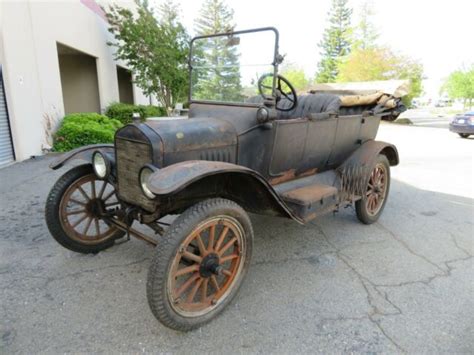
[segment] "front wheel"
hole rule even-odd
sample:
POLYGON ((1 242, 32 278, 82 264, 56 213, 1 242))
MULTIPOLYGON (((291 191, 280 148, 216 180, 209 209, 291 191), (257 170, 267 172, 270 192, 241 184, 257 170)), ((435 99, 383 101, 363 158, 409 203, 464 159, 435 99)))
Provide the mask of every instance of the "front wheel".
POLYGON ((121 238, 125 233, 108 224, 101 217, 101 212, 120 207, 114 186, 107 182, 96 177, 90 164, 74 167, 59 178, 48 195, 45 211, 45 217, 49 231, 58 243, 70 250, 81 253, 97 253, 113 245, 115 239, 121 238))
POLYGON ((459 133, 459 136, 462 138, 468 138, 469 136, 469 134, 463 133, 459 133))
POLYGON ((253 231, 249 217, 243 209, 232 201, 221 199, 210 199, 192 206, 181 215, 166 232, 156 251, 149 270, 147 284, 147 296, 149 305, 156 318, 167 327, 182 331, 192 330, 208 322, 223 310, 236 295, 249 267, 253 241, 253 231))
POLYGON ((390 186, 390 166, 387 158, 385 155, 379 154, 368 178, 367 186, 363 197, 355 203, 357 217, 363 224, 371 224, 377 221, 382 213, 386 203, 390 186))

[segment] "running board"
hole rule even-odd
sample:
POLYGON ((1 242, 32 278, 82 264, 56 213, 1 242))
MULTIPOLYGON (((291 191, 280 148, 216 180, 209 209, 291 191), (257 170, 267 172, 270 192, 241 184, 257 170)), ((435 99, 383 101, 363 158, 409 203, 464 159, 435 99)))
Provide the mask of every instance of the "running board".
POLYGON ((315 218, 320 215, 336 210, 339 202, 339 192, 337 188, 337 184, 338 180, 334 171, 329 171, 324 173, 291 181, 275 186, 275 189, 279 194, 282 199, 295 215, 305 223, 315 218))

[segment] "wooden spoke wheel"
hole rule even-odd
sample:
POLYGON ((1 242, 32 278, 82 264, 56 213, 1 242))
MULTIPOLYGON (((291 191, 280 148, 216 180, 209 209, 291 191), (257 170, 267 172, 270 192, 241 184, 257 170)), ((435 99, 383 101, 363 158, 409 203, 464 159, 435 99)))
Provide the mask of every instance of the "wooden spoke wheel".
POLYGON ((102 214, 114 207, 119 207, 120 203, 117 199, 114 187, 106 181, 98 180, 93 173, 80 178, 68 187, 60 203, 60 217, 61 223, 64 229, 71 238, 86 244, 97 244, 111 237, 118 229, 105 223, 102 218, 102 214))
POLYGON ((106 222, 103 218, 103 214, 121 206, 113 185, 96 177, 90 165, 82 165, 73 168, 64 174, 53 187, 48 197, 46 205, 46 219, 48 227, 53 237, 63 246, 74 251, 84 253, 96 253, 111 246, 115 239, 122 237, 124 233, 106 222))
POLYGON ((360 200, 356 202, 356 213, 360 221, 366 224, 371 224, 378 220, 384 208, 388 195, 390 184, 390 166, 387 158, 383 155, 379 155, 369 175, 365 195, 360 200))
POLYGON ((220 199, 212 199, 197 204, 186 211, 176 220, 163 236, 164 240, 158 247, 149 272, 147 286, 148 301, 155 316, 166 326, 179 330, 191 330, 209 321, 227 305, 236 294, 249 265, 253 236, 250 220, 243 209, 231 201, 220 199))
POLYGON ((383 205, 387 190, 387 169, 383 163, 377 163, 374 168, 370 175, 366 193, 366 208, 369 215, 373 216, 377 214, 383 205))
POLYGON ((242 268, 242 256, 245 246, 243 238, 243 232, 237 221, 233 218, 228 216, 218 216, 206 221, 200 225, 182 242, 174 259, 169 277, 168 291, 172 306, 176 312, 186 316, 196 316, 204 314, 210 311, 225 297, 242 268))

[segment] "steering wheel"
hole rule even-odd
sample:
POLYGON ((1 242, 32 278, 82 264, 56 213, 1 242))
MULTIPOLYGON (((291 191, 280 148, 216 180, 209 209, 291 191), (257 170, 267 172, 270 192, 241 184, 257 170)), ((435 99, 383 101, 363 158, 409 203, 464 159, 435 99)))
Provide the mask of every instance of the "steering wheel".
MULTIPOLYGON (((292 85, 287 79, 280 75, 277 75, 276 80, 276 110, 287 112, 292 110, 296 107, 297 103, 297 96, 296 91, 292 85), (279 107, 278 104, 281 100, 283 96, 291 103, 289 107, 279 107)), ((267 96, 265 93, 265 89, 271 91, 273 87, 273 73, 268 73, 261 76, 258 81, 258 89, 261 96, 265 99, 267 96), (271 77, 271 81, 267 79, 271 77), (272 82, 269 86, 268 82, 272 82)))

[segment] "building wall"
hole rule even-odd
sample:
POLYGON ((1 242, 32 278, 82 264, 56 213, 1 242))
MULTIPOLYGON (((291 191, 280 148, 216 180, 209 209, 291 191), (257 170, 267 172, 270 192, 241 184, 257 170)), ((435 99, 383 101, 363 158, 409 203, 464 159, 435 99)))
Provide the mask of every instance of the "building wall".
MULTIPOLYGON (((125 63, 117 63, 113 57, 113 49, 105 43, 112 39, 107 30, 107 24, 97 11, 93 11, 90 5, 95 1, 89 0, 37 1, 33 0, 19 1, 0 1, 0 41, 1 45, 0 62, 2 64, 14 146, 17 160, 27 159, 31 156, 42 154, 43 148, 49 148, 51 141, 51 133, 65 114, 58 57, 57 42, 73 48, 96 58, 100 110, 103 111, 108 104, 119 100, 118 82, 116 64, 126 67, 125 63)), ((135 103, 147 104, 149 101, 138 88, 133 87, 135 103)), ((120 1, 121 5, 133 7, 133 0, 128 1, 120 1)))

